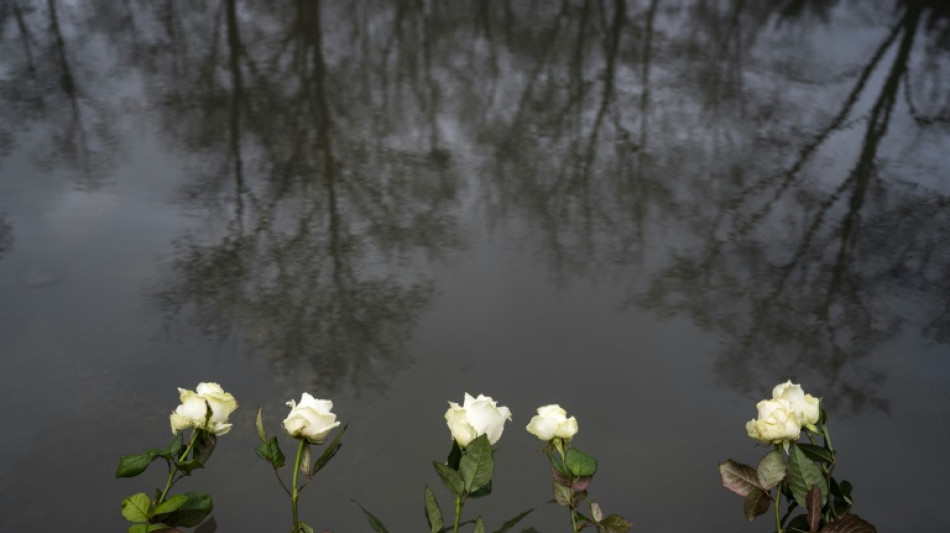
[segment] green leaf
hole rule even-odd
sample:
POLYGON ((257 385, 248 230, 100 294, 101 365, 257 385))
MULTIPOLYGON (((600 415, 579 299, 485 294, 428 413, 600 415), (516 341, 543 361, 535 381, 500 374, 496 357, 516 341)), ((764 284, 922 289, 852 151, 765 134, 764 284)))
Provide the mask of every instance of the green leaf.
POLYGON ((838 483, 833 476, 830 480, 830 492, 833 497, 834 495, 834 509, 838 515, 844 515, 853 505, 853 501, 851 495, 852 487, 849 481, 844 480, 838 483))
POLYGON ((831 480, 831 492, 835 497, 844 499, 850 503, 853 503, 851 494, 852 492, 852 484, 846 480, 842 480, 839 484, 833 477, 831 480))
POLYGON ((845 514, 836 521, 831 524, 827 525, 820 530, 820 533, 876 533, 876 528, 871 524, 853 514, 845 514))
POLYGON ((191 457, 178 460, 176 454, 175 464, 179 469, 187 473, 199 468, 203 468, 205 464, 209 459, 214 450, 217 439, 215 435, 204 430, 196 428, 193 436, 194 444, 192 448, 191 457))
POLYGON ((153 521, 160 521, 171 527, 194 527, 201 523, 213 511, 213 501, 208 494, 196 491, 190 491, 172 498, 165 502, 162 506, 184 496, 183 500, 172 509, 165 511, 156 510, 153 516, 153 521))
POLYGON ((143 493, 137 493, 125 499, 121 502, 122 514, 129 522, 148 522, 151 517, 151 501, 147 494, 143 493))
POLYGON ((555 478, 559 476, 566 480, 561 484, 569 485, 570 483, 566 479, 568 477, 568 473, 560 457, 553 454, 550 447, 547 447, 545 452, 549 459, 555 478))
POLYGON ((183 461, 175 461, 174 463, 178 469, 184 472, 189 473, 196 469, 202 468, 204 466, 196 459, 191 459, 183 461))
POLYGON ((209 459, 215 448, 217 437, 212 433, 199 429, 195 429, 197 436, 193 448, 192 457, 203 467, 209 459))
POLYGON ((332 442, 328 446, 314 464, 313 468, 310 472, 311 476, 326 466, 339 450, 341 446, 341 440, 348 427, 348 424, 342 427, 332 442))
POLYGON ((263 408, 259 407, 255 420, 256 432, 263 444, 267 443, 266 433, 263 425, 262 418, 262 409, 263 408))
POLYGON ((430 528, 431 533, 437 533, 443 528, 444 524, 442 514, 437 501, 432 491, 428 485, 426 485, 424 494, 426 518, 430 528))
POLYGON ((596 523, 601 521, 603 518, 603 514, 599 504, 592 501, 589 504, 592 521, 596 523))
POLYGON ((276 436, 272 436, 268 441, 260 446, 255 450, 258 456, 267 461, 275 468, 281 468, 285 463, 285 457, 279 446, 276 436))
POLYGON ((180 494, 172 497, 156 507, 152 514, 164 514, 172 512, 178 509, 188 501, 188 496, 185 494, 180 494))
POLYGON ((491 494, 492 490, 492 482, 490 479, 489 482, 477 490, 468 494, 468 497, 474 499, 485 497, 491 494))
POLYGON ((459 469, 466 492, 474 492, 486 485, 492 479, 494 464, 491 446, 486 435, 481 435, 470 443, 460 461, 459 469))
POLYGON ((720 474, 723 487, 741 496, 745 497, 755 489, 763 489, 759 484, 758 475, 755 469, 748 465, 737 463, 729 459, 719 465, 720 474))
POLYGON ((437 462, 433 462, 433 465, 443 484, 457 495, 462 495, 465 490, 465 484, 459 472, 442 463, 437 462))
POLYGON ((130 477, 134 477, 142 473, 158 455, 152 451, 143 454, 135 455, 122 455, 115 473, 116 478, 130 477))
MULTIPOLYGON (((588 495, 586 491, 574 491, 573 495, 574 503, 575 507, 579 505, 579 503, 583 501, 588 495)), ((578 510, 578 516, 583 516, 578 510)))
POLYGON ((518 515, 507 521, 497 530, 493 533, 506 533, 509 529, 513 527, 524 518, 534 510, 533 508, 523 512, 518 515))
POLYGON ((486 531, 481 517, 479 516, 476 521, 475 526, 473 533, 486 533, 486 531))
POLYGON ((808 458, 814 461, 827 464, 830 466, 835 464, 835 456, 833 452, 824 447, 806 443, 798 443, 797 445, 804 453, 808 458))
POLYGON ((767 512, 772 500, 770 494, 759 488, 753 488, 745 498, 744 507, 744 511, 746 519, 751 522, 758 516, 767 512))
POLYGON ((610 514, 599 523, 608 533, 625 533, 632 528, 632 523, 620 515, 614 514, 610 514))
POLYGON ((597 470, 597 463, 595 458, 582 452, 576 448, 570 448, 565 455, 565 462, 567 467, 574 476, 591 476, 595 474, 597 470))
POLYGON ((576 478, 571 486, 575 491, 579 491, 586 490, 589 486, 592 481, 592 476, 582 476, 577 478, 576 478))
POLYGON ((297 531, 294 533, 314 533, 313 527, 306 523, 302 522, 298 522, 297 527, 297 531))
POLYGON ((796 444, 792 444, 789 450, 789 458, 787 469, 789 486, 796 502, 803 508, 807 508, 807 495, 812 486, 817 486, 821 491, 823 502, 827 499, 828 490, 827 483, 820 470, 812 461, 808 459, 796 444))
POLYGON ((380 520, 371 513, 356 500, 351 500, 357 504, 368 518, 368 521, 373 530, 378 533, 389 533, 385 527, 380 520))
POLYGON ((178 432, 166 448, 159 455, 165 459, 174 460, 179 458, 185 447, 184 444, 184 433, 178 432))
POLYGON ((566 487, 554 481, 553 486, 554 498, 557 503, 562 506, 569 506, 571 503, 571 491, 570 487, 566 487))
POLYGON ((756 471, 759 488, 768 491, 778 485, 786 476, 786 468, 781 453, 777 450, 773 450, 762 458, 757 467, 756 471))
POLYGON ((806 514, 800 514, 791 519, 785 527, 785 531, 791 533, 810 533, 810 528, 808 522, 808 518, 806 514))

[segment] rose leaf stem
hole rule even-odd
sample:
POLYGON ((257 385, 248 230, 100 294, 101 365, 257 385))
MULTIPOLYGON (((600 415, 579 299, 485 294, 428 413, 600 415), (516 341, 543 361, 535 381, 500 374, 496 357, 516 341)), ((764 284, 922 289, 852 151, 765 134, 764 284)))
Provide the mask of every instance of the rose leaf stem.
POLYGON ((287 487, 281 478, 277 468, 272 465, 272 468, 275 474, 275 476, 280 484, 285 493, 290 497, 291 496, 291 492, 287 487))
POLYGON ((199 430, 196 427, 193 431, 188 445, 183 454, 177 457, 173 468, 171 468, 172 463, 170 463, 169 473, 165 487, 156 503, 156 506, 163 503, 171 487, 177 480, 174 480, 174 475, 180 471, 177 465, 177 462, 184 460, 189 454, 193 448, 196 441, 197 434, 199 430))
POLYGON ((299 531, 298 506, 297 506, 299 491, 297 483, 303 451, 306 444, 306 439, 300 437, 294 468, 292 483, 292 491, 291 499, 293 524, 291 533, 296 533, 299 531))

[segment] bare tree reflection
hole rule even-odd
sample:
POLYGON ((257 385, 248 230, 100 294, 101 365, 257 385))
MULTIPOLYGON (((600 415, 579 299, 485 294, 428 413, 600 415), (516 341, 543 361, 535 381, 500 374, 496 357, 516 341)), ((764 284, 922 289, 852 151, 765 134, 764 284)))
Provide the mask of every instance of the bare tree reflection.
MULTIPOLYGON (((908 301, 925 307, 922 330, 934 340, 946 339, 949 319, 944 278, 950 259, 942 246, 945 196, 927 186, 926 173, 908 173, 882 162, 882 151, 892 154, 898 145, 930 154, 945 141, 946 131, 926 133, 919 119, 915 140, 884 143, 895 113, 900 113, 901 88, 926 65, 947 63, 946 54, 933 52, 944 27, 939 16, 945 9, 935 2, 898 3, 897 19, 861 68, 835 75, 787 68, 787 59, 761 53, 776 41, 793 48, 805 25, 850 13, 855 4, 792 2, 771 4, 696 2, 671 5, 654 1, 634 3, 562 3, 557 11, 514 11, 534 22, 534 31, 521 38, 526 50, 544 50, 542 54, 521 54, 516 42, 501 63, 515 65, 521 75, 508 117, 493 117, 481 138, 494 151, 489 165, 498 217, 516 213, 532 224, 528 238, 544 242, 540 248, 559 277, 627 270, 632 293, 625 305, 640 305, 665 316, 683 314, 726 339, 715 366, 725 382, 742 390, 761 389, 782 375, 801 377, 848 402, 851 409, 887 408, 878 390, 884 376, 863 366, 862 359, 906 329, 908 301), (756 78, 770 71, 833 95, 830 85, 853 84, 821 128, 809 123, 793 90, 785 96, 756 78), (851 168, 827 173, 816 159, 851 136, 855 124, 861 124, 851 168), (661 236, 672 227, 692 234, 664 260, 661 248, 670 246, 661 236), (799 127, 797 157, 787 164, 791 134, 799 127), (640 277, 660 261, 666 261, 642 291, 640 277), (650 69, 658 53, 664 61, 660 70, 650 69), (923 30, 928 46, 922 47, 916 38, 923 30), (912 279, 895 289, 895 277, 912 279), (777 27, 791 36, 772 37, 777 27)), ((892 14, 891 6, 880 6, 880 17, 892 14)), ((947 76, 926 82, 940 86, 947 76)), ((906 135, 906 120, 896 138, 906 135)))
POLYGON ((43 140, 34 152, 37 164, 44 169, 63 167, 78 171, 77 184, 86 188, 98 187, 115 163, 117 144, 114 110, 101 100, 104 87, 98 86, 102 74, 85 63, 101 53, 88 42, 89 35, 65 35, 61 7, 57 0, 47 0, 45 5, 23 4, 18 0, 7 0, 0 11, 0 26, 5 27, 3 38, 5 78, 0 81, 1 116, 0 137, 4 151, 8 153, 28 126, 35 126, 43 140))
POLYGON ((517 101, 509 118, 498 117, 491 140, 493 185, 499 192, 494 207, 500 215, 516 212, 531 222, 558 277, 606 268, 617 262, 639 262, 642 258, 644 221, 655 211, 669 208, 669 185, 652 171, 658 160, 646 149, 649 142, 650 75, 657 1, 632 11, 626 2, 563 4, 556 13, 517 12, 535 26, 532 40, 512 51, 512 63, 526 75, 515 94, 517 101), (639 86, 629 82, 639 76, 639 86))
MULTIPOLYGON (((714 216, 696 216, 696 226, 706 226, 708 239, 699 252, 680 251, 653 281, 640 303, 665 313, 687 312, 699 323, 727 333, 731 341, 716 364, 724 380, 739 389, 758 387, 775 375, 809 376, 810 381, 825 379, 827 392, 847 399, 856 411, 868 406, 886 409, 887 402, 875 390, 885 376, 862 367, 859 360, 901 332, 909 299, 927 298, 930 287, 903 285, 902 289, 913 289, 914 297, 896 298, 894 277, 912 273, 916 284, 929 285, 950 266, 950 255, 933 252, 941 240, 947 197, 907 180, 880 161, 879 155, 899 99, 902 83, 906 79, 926 3, 910 2, 899 14, 900 18, 875 51, 830 124, 805 143, 789 169, 722 196, 718 203, 725 207, 714 216), (865 126, 854 166, 842 176, 821 176, 824 183, 814 184, 816 168, 809 163, 826 144, 857 119, 865 126), (857 103, 872 101, 868 114, 858 116, 857 103), (873 89, 872 75, 883 75, 879 88, 873 89)), ((940 308, 925 328, 935 338, 945 315, 946 288, 932 295, 940 308)))
MULTIPOLYGON (((140 69, 166 143, 183 156, 189 177, 178 198, 206 227, 177 240, 167 277, 155 294, 172 327, 194 324, 207 333, 245 342, 289 374, 309 363, 321 388, 380 386, 411 358, 404 347, 433 290, 431 280, 413 267, 458 246, 458 206, 485 208, 494 224, 512 224, 549 264, 556 279, 621 275, 630 287, 622 305, 640 305, 661 315, 684 315, 725 339, 716 365, 724 381, 740 389, 762 388, 784 373, 824 382, 825 393, 849 398, 853 409, 887 406, 877 387, 884 377, 864 368, 863 359, 913 327, 937 343, 950 340, 950 262, 945 241, 947 191, 936 153, 945 145, 950 107, 950 8, 937 0, 853 1, 563 0, 559 2, 378 2, 296 2, 276 6, 257 0, 183 4, 166 0, 117 4, 103 17, 72 17, 110 39, 121 63, 140 69), (846 59, 810 53, 807 47, 824 22, 840 18, 877 38, 866 51, 857 42, 846 59)), ((80 168, 96 168, 110 135, 97 130, 111 112, 98 109, 74 52, 82 30, 65 31, 57 0, 38 8, 10 0, 0 9, 7 66, 0 148, 17 139, 9 126, 55 115, 62 146, 50 152, 80 168)))
MULTIPOLYGON (((375 120, 376 136, 364 136, 365 118, 347 80, 392 75, 389 68, 376 72, 371 58, 356 57, 327 62, 325 44, 351 37, 347 32, 327 36, 326 12, 332 9, 315 2, 299 2, 292 8, 274 12, 272 5, 245 5, 241 8, 263 10, 250 23, 237 16, 236 2, 231 0, 212 10, 212 23, 220 32, 166 33, 167 40, 205 35, 214 40, 192 52, 183 42, 168 47, 199 56, 165 59, 178 73, 197 76, 193 83, 176 83, 163 110, 171 138, 191 139, 188 145, 202 147, 196 158, 203 168, 184 192, 188 203, 222 211, 228 221, 219 240, 207 242, 190 235, 178 241, 169 281, 157 296, 171 322, 197 323, 206 333, 242 339, 286 374, 301 372, 300 363, 308 364, 316 387, 328 391, 386 387, 394 373, 412 360, 404 347, 431 294, 431 281, 420 273, 399 267, 420 253, 437 256, 455 243, 454 222, 446 210, 454 202, 456 182, 450 163, 439 153, 437 133, 428 135, 420 148, 388 146, 386 139, 403 126, 404 108, 390 107, 375 120)), ((369 98, 381 98, 379 79, 355 84, 369 98)), ((417 93, 427 91, 424 76, 398 83, 417 93)))

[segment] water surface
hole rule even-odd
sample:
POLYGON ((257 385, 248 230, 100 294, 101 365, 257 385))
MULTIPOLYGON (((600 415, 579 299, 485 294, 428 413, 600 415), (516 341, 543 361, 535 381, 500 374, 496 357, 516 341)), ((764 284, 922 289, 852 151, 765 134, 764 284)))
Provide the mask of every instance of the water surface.
POLYGON ((741 500, 720 488, 716 464, 727 458, 753 463, 765 452, 746 437, 743 426, 775 383, 791 378, 825 400, 840 461, 837 473, 855 484, 856 512, 886 531, 946 531, 950 522, 938 504, 950 496, 941 459, 950 431, 950 233, 950 89, 950 11, 941 0, 726 2, 658 0, 546 2, 299 2, 280 6, 258 1, 101 3, 9 0, 0 7, 0 400, 5 416, 0 458, 0 530, 123 529, 119 500, 163 483, 159 467, 132 481, 112 478, 118 456, 165 444, 177 388, 216 380, 239 399, 235 430, 221 440, 209 469, 179 485, 212 493, 220 531, 275 530, 289 520, 289 508, 268 467, 254 456, 253 414, 262 405, 269 430, 277 431, 287 400, 305 391, 334 400, 338 415, 351 424, 341 453, 304 494, 304 520, 339 532, 369 530, 353 498, 372 509, 395 532, 421 529, 423 484, 450 504, 429 464, 449 451, 443 411, 466 392, 490 394, 515 412, 501 442, 493 497, 466 506, 495 526, 529 506, 538 508, 524 524, 540 531, 566 531, 566 512, 552 505, 541 444, 522 430, 537 406, 558 401, 581 420, 576 444, 601 461, 591 495, 607 510, 630 517, 636 531, 754 531, 769 526, 744 522, 741 500))

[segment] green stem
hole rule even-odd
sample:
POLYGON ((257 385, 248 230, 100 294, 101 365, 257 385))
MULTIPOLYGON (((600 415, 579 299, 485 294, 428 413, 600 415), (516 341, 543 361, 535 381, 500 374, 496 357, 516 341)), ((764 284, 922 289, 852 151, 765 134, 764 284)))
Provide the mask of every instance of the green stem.
MULTIPOLYGON (((776 533, 783 533, 782 524, 783 520, 781 516, 780 512, 782 489, 783 484, 779 484, 776 488, 776 495, 774 503, 775 516, 776 528, 776 533)), ((782 451, 782 447, 780 444, 776 444, 776 449, 781 456, 782 451)))
MULTIPOLYGON (((174 464, 174 468, 170 468, 167 480, 166 485, 159 498, 156 503, 156 506, 163 503, 170 489, 176 480, 173 479, 175 474, 179 472, 178 464, 174 464)), ((194 429, 188 445, 185 450, 184 453, 176 458, 176 462, 185 460, 190 453, 196 441, 197 434, 199 430, 198 429, 194 429)))
POLYGON ((298 481, 298 476, 303 452, 307 442, 305 438, 299 438, 300 443, 299 444, 295 461, 294 470, 292 480, 292 492, 291 499, 293 524, 291 533, 296 533, 299 531, 298 506, 298 498, 299 494, 298 481))
POLYGON ((821 428, 825 443, 826 447, 830 452, 834 453, 834 449, 831 443, 830 435, 826 424, 822 424, 821 428))
POLYGON ((776 495, 774 509, 775 507, 776 533, 783 533, 782 522, 780 514, 781 492, 781 484, 776 490, 776 495))
POLYGON ((461 495, 456 495, 455 504, 455 513, 453 531, 455 533, 457 533, 459 529, 460 519, 462 508, 464 503, 461 495))
POLYGON ((572 486, 571 491, 571 497, 570 512, 571 516, 572 530, 574 533, 578 533, 576 518, 577 513, 576 508, 574 504, 574 491, 572 486))
POLYGON ((577 517, 577 513, 575 501, 574 485, 576 480, 573 474, 567 469, 566 456, 566 443, 560 439, 555 439, 555 447, 558 451, 561 458, 561 463, 566 469, 570 484, 570 497, 569 506, 572 528, 573 533, 578 533, 577 517))
MULTIPOLYGON (((832 481, 831 471, 836 462, 835 452, 831 442, 830 435, 826 424, 822 424, 820 428, 823 436, 825 446, 832 455, 834 461, 830 467, 823 464, 822 469, 829 486, 831 485, 832 481)), ((830 513, 835 521, 839 518, 835 505, 832 503, 829 507, 830 513)))

